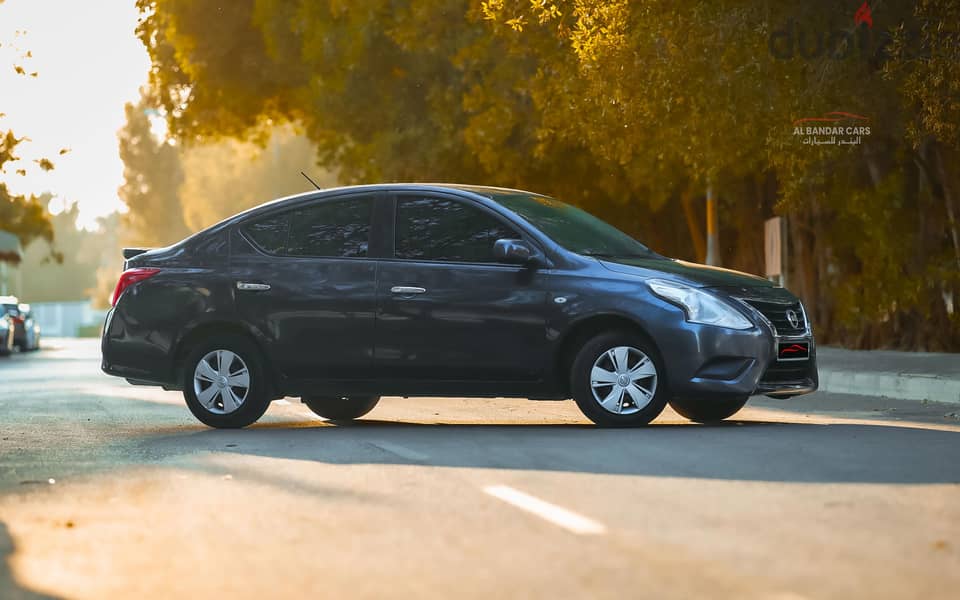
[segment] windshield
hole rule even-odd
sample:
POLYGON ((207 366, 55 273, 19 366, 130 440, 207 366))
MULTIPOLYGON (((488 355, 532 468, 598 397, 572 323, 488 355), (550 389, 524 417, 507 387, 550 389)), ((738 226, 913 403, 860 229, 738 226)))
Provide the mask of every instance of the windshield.
POLYGON ((569 250, 583 255, 602 257, 634 257, 655 258, 659 256, 644 245, 621 231, 583 210, 548 197, 530 194, 496 194, 492 197, 496 202, 518 214, 560 245, 569 250))

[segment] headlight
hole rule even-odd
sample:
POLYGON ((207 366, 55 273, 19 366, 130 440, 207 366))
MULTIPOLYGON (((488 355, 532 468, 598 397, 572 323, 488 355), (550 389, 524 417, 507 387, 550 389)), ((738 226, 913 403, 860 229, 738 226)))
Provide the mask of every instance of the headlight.
POLYGON ((658 279, 653 279, 646 282, 654 294, 685 309, 687 321, 740 330, 753 328, 753 324, 741 313, 733 307, 709 293, 702 290, 677 283, 658 279))

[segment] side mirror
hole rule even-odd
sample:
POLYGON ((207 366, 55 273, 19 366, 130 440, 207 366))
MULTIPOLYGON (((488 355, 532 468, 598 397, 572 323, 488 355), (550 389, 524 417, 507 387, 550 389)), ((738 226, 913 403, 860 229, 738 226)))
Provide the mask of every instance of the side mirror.
POLYGON ((522 240, 512 239, 499 239, 494 243, 493 254, 496 261, 505 263, 523 265, 534 265, 539 263, 537 254, 530 244, 522 240))

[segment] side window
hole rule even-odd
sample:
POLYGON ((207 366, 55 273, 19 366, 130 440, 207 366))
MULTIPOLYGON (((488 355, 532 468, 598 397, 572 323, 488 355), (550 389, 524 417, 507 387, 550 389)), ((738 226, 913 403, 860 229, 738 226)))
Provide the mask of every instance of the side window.
POLYGON ((519 238, 518 234, 490 215, 464 202, 442 198, 400 197, 397 202, 395 254, 396 258, 464 262, 495 262, 493 256, 493 246, 496 240, 505 238, 512 239, 519 238))
POLYGON ((290 212, 265 217, 243 226, 243 230, 247 237, 253 241, 260 249, 267 253, 276 254, 284 252, 288 229, 290 212))
POLYGON ((324 201, 301 208, 267 216, 242 226, 244 234, 266 253, 296 256, 329 257, 367 257, 369 243, 371 215, 373 203, 371 197, 355 197, 343 200, 324 201))
POLYGON ((345 200, 325 201, 292 212, 287 254, 295 256, 336 257, 367 257, 371 224, 372 197, 356 197, 345 200))

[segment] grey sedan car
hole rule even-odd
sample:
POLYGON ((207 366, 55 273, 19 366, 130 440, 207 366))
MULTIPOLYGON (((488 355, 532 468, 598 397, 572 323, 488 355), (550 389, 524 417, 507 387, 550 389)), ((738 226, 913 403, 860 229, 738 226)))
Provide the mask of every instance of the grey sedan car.
POLYGON ((246 211, 165 249, 125 249, 126 269, 118 283, 102 335, 103 371, 136 383, 183 391, 187 405, 198 419, 214 427, 242 427, 259 419, 272 399, 298 395, 317 415, 340 420, 360 417, 373 409, 381 396, 525 397, 535 399, 574 399, 586 416, 603 427, 648 424, 668 404, 695 421, 714 421, 734 415, 753 393, 782 397, 814 391, 818 385, 814 337, 799 298, 761 277, 667 258, 585 211, 548 197, 524 191, 461 185, 393 184, 339 188, 290 197, 246 211))

